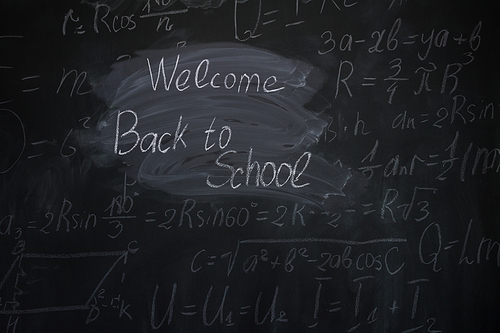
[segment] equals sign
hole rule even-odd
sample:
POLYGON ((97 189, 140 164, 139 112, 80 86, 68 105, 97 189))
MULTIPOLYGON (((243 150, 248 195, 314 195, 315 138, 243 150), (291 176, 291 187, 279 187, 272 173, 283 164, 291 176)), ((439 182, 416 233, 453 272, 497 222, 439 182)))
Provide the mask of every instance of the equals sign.
POLYGON ((418 37, 420 35, 416 34, 418 35, 412 35, 407 37, 411 40, 407 41, 404 41, 403 44, 408 45, 414 44, 415 42, 415 40, 412 40, 418 37))
POLYGON ((458 240, 454 240, 456 241, 451 241, 447 244, 450 244, 443 249, 448 250, 451 248, 456 244, 458 243, 458 240))
POLYGON ((245 315, 249 313, 247 310, 251 308, 251 306, 243 306, 242 308, 241 306, 241 311, 238 313, 241 315, 245 315))
MULTIPOLYGON (((49 143, 49 141, 47 140, 41 140, 43 141, 32 142, 31 145, 34 146, 43 145, 41 144, 49 143)), ((30 159, 35 158, 41 156, 45 154, 46 153, 38 153, 40 154, 31 155, 26 158, 30 159)))
MULTIPOLYGON (((188 316, 196 315, 198 313, 195 311, 184 311, 180 313, 183 315, 188 316)), ((187 310, 188 310, 192 309, 196 307, 196 305, 188 305, 183 307, 187 310)))
MULTIPOLYGON (((40 75, 33 75, 35 76, 30 76, 22 78, 21 81, 25 81, 35 79, 40 78, 40 75)), ((22 91, 23 93, 27 93, 32 92, 39 90, 39 87, 34 87, 36 88, 24 89, 22 91)))
MULTIPOLYGON (((364 212, 363 214, 366 215, 370 214, 376 211, 376 209, 372 209, 374 210, 369 210, 364 212)), ((368 203, 370 204, 362 204, 363 207, 366 208, 373 206, 373 203, 368 203)))
MULTIPOLYGON (((429 162, 431 163, 426 163, 426 166, 434 166, 440 163, 438 162, 429 162)), ((429 155, 429 158, 435 158, 439 157, 439 155, 429 155)))
POLYGON ((366 81, 367 81, 369 82, 362 83, 362 86, 374 86, 375 84, 376 78, 364 77, 366 78, 362 78, 366 81))
MULTIPOLYGON (((266 12, 265 11, 264 16, 268 16, 276 13, 280 11, 278 10, 271 10, 273 11, 266 12)), ((265 25, 272 23, 276 21, 276 19, 271 19, 271 20, 263 22, 262 24, 265 25)))
POLYGON ((331 306, 336 306, 333 308, 329 309, 330 314, 331 313, 340 311, 342 308, 343 307, 339 306, 341 303, 341 301, 337 301, 337 302, 330 303, 331 306))
POLYGON ((210 261, 206 263, 208 266, 213 266, 215 263, 215 259, 218 257, 214 256, 209 256, 209 259, 214 261, 210 261))
MULTIPOLYGON (((263 221, 268 219, 268 217, 257 217, 256 220, 259 221, 263 221)), ((260 215, 267 214, 270 212, 268 211, 261 211, 256 214, 260 215)))
MULTIPOLYGON (((144 221, 148 223, 154 222, 157 220, 153 218, 148 218, 144 221)), ((155 212, 147 212, 146 215, 147 216, 153 215, 157 213, 155 212)))

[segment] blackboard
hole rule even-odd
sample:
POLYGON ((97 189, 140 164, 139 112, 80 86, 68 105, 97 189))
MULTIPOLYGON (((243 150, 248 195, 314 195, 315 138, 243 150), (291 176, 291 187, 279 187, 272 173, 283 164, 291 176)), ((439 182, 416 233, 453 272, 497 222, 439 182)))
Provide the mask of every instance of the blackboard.
POLYGON ((0 5, 0 139, 0 332, 498 332, 500 328, 500 152, 499 127, 500 93, 499 4, 490 1, 368 0, 104 0, 62 1, 4 0, 0 5))

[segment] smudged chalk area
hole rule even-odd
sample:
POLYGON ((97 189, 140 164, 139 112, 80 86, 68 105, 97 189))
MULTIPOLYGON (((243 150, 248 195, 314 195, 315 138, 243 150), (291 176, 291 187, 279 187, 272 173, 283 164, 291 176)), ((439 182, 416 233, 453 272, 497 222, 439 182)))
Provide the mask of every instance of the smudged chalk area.
MULTIPOLYGON (((191 197, 243 195, 289 199, 320 204, 330 195, 343 195, 342 190, 351 176, 350 172, 339 164, 334 165, 313 154, 308 159, 306 154, 317 142, 327 123, 304 106, 321 87, 323 77, 320 71, 308 64, 263 50, 232 44, 217 43, 185 47, 177 49, 139 51, 132 59, 117 62, 108 76, 93 84, 94 92, 106 101, 109 108, 94 128, 78 133, 81 145, 87 147, 97 165, 107 167, 119 162, 126 164, 128 176, 136 178, 142 186, 165 191, 172 194, 191 197), (273 162, 277 170, 283 162, 295 168, 295 188, 290 181, 278 187, 272 179, 273 171, 272 164, 268 163, 262 179, 269 187, 258 183, 256 166, 248 172, 250 150, 250 163, 257 161, 262 171, 265 162, 273 162), (138 137, 142 138, 149 133, 157 133, 157 139, 167 132, 160 144, 161 149, 172 148, 163 154, 159 150, 142 152, 139 145, 132 149, 138 137), (246 91, 245 83, 238 92, 238 82, 231 90, 224 87, 224 79, 230 72, 239 80, 243 74, 251 75, 257 73, 260 79, 260 87, 255 77, 246 91), (191 73, 184 90, 176 89, 175 82, 180 73, 187 69, 191 73), (263 80, 274 75, 278 81, 272 86, 273 78, 268 81, 268 93, 263 90, 263 80), (203 59, 207 59, 198 71, 198 79, 206 78, 197 85, 195 79, 196 70, 203 59), (219 145, 219 136, 223 126, 230 127, 231 139, 226 127, 219 145), (229 183, 232 172, 230 168, 242 168, 229 183), (212 184, 225 184, 217 188, 207 186, 207 176, 212 184), (207 131, 212 123, 212 132, 207 143, 207 131), (139 134, 121 135, 130 130, 139 134), (183 136, 175 140, 176 131, 183 136), (163 58, 164 76, 160 65, 163 58), (167 86, 174 72, 172 84, 167 86), (123 155, 115 153, 116 147, 123 155)), ((279 180, 283 184, 291 170, 286 166, 281 169, 279 180)), ((143 144, 146 149, 154 137, 150 134, 143 144)), ((178 82, 183 82, 187 75, 187 70, 178 82)))

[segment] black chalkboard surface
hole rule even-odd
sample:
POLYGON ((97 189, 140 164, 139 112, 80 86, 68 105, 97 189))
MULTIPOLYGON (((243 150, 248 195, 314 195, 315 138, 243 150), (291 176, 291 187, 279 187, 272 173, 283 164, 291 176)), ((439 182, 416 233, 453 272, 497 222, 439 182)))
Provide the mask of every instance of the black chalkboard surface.
POLYGON ((0 257, 0 332, 402 332, 500 332, 500 144, 499 131, 500 91, 499 4, 485 1, 343 0, 104 0, 64 1, 4 0, 0 5, 0 257))

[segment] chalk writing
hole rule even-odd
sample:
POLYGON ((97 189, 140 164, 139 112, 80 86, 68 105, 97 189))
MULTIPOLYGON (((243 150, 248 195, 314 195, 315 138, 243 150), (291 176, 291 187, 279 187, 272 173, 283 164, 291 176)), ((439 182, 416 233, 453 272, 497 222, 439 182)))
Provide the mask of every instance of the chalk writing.
POLYGON ((0 271, 0 332, 36 332, 280 332, 499 332, 500 267, 499 184, 500 163, 498 73, 500 52, 495 17, 500 5, 492 2, 387 0, 383 1, 336 0, 178 0, 62 1, 47 0, 42 5, 31 0, 2 4, 0 43, 0 271))

